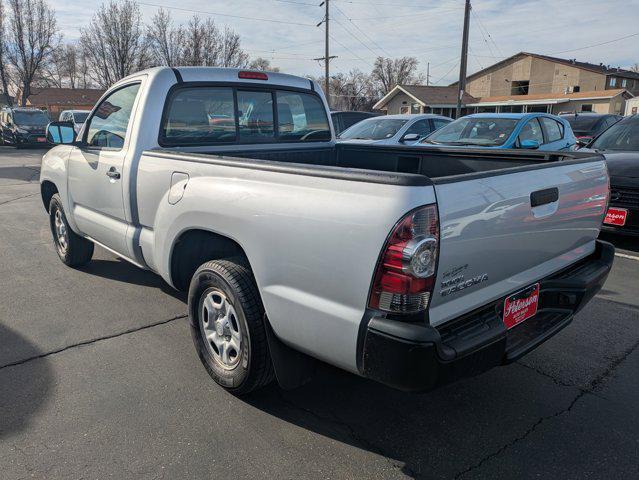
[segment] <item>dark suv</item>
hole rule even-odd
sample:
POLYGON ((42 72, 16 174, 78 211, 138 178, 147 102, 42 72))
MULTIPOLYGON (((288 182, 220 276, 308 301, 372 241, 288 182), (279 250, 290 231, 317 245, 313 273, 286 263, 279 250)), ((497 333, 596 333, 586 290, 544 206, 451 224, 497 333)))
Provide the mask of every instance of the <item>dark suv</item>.
POLYGON ((590 142, 594 138, 611 126, 618 122, 623 116, 612 114, 601 114, 585 112, 571 114, 562 114, 560 116, 569 122, 580 146, 584 146, 590 142))
POLYGON ((13 145, 17 148, 30 145, 46 145, 46 127, 50 120, 46 112, 33 108, 5 108, 0 111, 0 126, 1 130, 0 141, 1 144, 13 145))

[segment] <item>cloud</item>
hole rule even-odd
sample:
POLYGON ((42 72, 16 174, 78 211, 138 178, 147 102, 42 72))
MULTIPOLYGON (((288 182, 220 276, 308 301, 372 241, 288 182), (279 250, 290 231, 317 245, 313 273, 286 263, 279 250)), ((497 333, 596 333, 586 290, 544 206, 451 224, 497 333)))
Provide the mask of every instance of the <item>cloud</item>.
MULTIPOLYGON (((463 11, 463 0, 435 1, 405 0, 331 0, 331 54, 339 57, 330 64, 333 72, 344 72, 356 67, 366 72, 370 70, 376 56, 417 56, 422 71, 430 61, 432 80, 444 85, 454 81, 458 77, 463 11)), ((471 18, 469 74, 520 51, 548 54, 575 49, 639 32, 639 0, 586 1, 560 0, 478 0, 473 3, 474 12, 471 18)), ((318 0, 182 0, 151 0, 140 5, 144 20, 148 22, 159 6, 174 7, 170 11, 176 24, 185 22, 194 14, 177 8, 211 13, 198 13, 201 17, 211 16, 220 25, 228 25, 242 36, 243 46, 254 57, 260 56, 268 58, 284 72, 302 75, 322 75, 324 66, 312 59, 324 56, 324 27, 314 27, 324 17, 324 9, 318 0), (219 14, 277 20, 291 23, 279 23, 225 16, 219 14)), ((639 62, 639 53, 636 38, 595 47, 563 53, 561 57, 624 67, 639 62)), ((80 26, 87 25, 100 2, 69 0, 56 6, 60 26, 66 39, 78 39, 80 26)))

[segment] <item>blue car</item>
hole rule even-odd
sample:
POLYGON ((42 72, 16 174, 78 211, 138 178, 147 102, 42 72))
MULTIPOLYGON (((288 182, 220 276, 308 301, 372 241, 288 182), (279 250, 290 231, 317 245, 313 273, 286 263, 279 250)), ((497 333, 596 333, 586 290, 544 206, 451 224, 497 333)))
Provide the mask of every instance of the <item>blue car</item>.
POLYGON ((542 113, 483 113, 469 115, 458 119, 430 135, 421 141, 418 145, 455 146, 467 146, 497 149, 529 149, 551 151, 575 150, 577 141, 569 123, 561 117, 542 113))

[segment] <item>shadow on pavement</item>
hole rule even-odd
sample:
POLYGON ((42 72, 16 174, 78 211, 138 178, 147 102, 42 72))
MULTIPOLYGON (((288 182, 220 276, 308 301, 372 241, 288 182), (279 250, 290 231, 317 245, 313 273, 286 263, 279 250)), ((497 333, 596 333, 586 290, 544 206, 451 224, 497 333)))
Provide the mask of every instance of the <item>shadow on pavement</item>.
POLYGON ((18 432, 28 427, 30 419, 43 405, 51 392, 53 383, 53 373, 47 358, 36 358, 44 353, 19 334, 6 326, 0 323, 0 349, 5 350, 9 345, 13 351, 19 351, 21 359, 34 359, 20 365, 9 366, 5 363, 0 366, 0 439, 5 437, 12 433, 18 432))
POLYGON ((108 260, 94 259, 85 266, 78 269, 83 272, 107 279, 142 286, 156 288, 169 295, 185 303, 187 302, 187 293, 178 291, 173 288, 169 285, 158 275, 150 271, 139 268, 121 259, 108 260))
POLYGON ((18 167, 0 167, 0 179, 9 179, 22 181, 27 182, 33 182, 38 180, 40 172, 40 167, 32 166, 33 167, 20 166, 18 167))
POLYGON ((601 232, 599 239, 612 243, 617 249, 622 249, 637 253, 639 253, 639 237, 635 236, 622 235, 606 232, 601 232))
POLYGON ((533 382, 517 385, 512 369, 502 377, 495 375, 483 375, 469 381, 461 381, 425 394, 410 394, 398 391, 328 366, 322 366, 309 384, 292 391, 283 391, 273 384, 242 399, 257 409, 312 432, 391 459, 402 473, 413 478, 453 478, 463 467, 464 463, 475 456, 480 457, 493 449, 509 435, 503 428, 510 422, 510 427, 521 428, 521 422, 535 422, 528 415, 539 414, 530 412, 530 399, 540 394, 533 382))

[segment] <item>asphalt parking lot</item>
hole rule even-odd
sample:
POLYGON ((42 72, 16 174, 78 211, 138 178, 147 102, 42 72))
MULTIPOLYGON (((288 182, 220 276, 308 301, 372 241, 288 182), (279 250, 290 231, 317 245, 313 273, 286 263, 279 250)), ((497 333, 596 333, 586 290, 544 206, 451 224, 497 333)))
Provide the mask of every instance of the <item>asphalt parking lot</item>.
POLYGON ((324 366, 310 384, 286 393, 273 386, 245 398, 235 398, 216 386, 202 368, 193 349, 185 315, 185 298, 152 274, 141 271, 97 248, 93 263, 78 271, 63 266, 54 252, 46 216, 39 196, 38 171, 42 150, 16 150, 0 146, 0 446, 1 479, 35 479, 322 478, 563 478, 639 478, 639 241, 607 236, 620 248, 607 285, 569 327, 520 362, 424 395, 405 394, 324 366))

